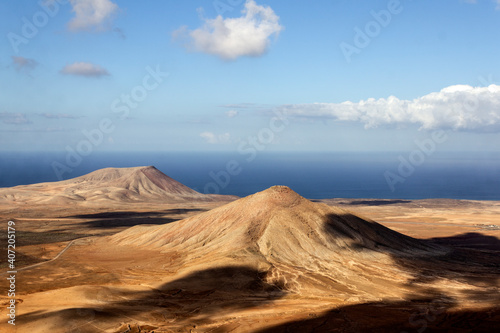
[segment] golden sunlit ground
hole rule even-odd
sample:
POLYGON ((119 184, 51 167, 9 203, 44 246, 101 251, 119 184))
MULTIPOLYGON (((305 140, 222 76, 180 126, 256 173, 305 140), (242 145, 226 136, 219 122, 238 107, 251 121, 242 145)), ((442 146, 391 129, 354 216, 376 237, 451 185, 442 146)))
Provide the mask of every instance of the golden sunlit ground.
MULTIPOLYGON (((472 283, 469 293, 479 297, 462 298, 459 305, 450 295, 455 295, 464 289, 464 281, 436 278, 431 285, 419 285, 436 293, 428 295, 434 302, 413 299, 410 306, 401 291, 392 292, 390 283, 381 281, 387 290, 388 298, 382 301, 380 294, 370 300, 357 296, 351 298, 290 293, 285 290, 246 289, 239 284, 231 285, 232 280, 259 273, 250 269, 246 271, 208 271, 198 277, 196 271, 187 269, 189 262, 180 262, 173 254, 166 255, 155 249, 120 246, 101 240, 135 225, 161 225, 199 214, 226 203, 222 202, 181 204, 141 204, 107 208, 97 207, 2 207, 0 214, 3 221, 14 220, 16 224, 17 248, 17 328, 27 332, 70 332, 79 330, 83 332, 124 332, 128 331, 183 332, 239 332, 269 329, 269 332, 286 330, 290 326, 298 331, 311 329, 325 322, 325 330, 355 331, 357 320, 362 327, 371 321, 384 327, 391 324, 394 318, 408 317, 407 328, 416 331, 424 325, 436 324, 419 315, 418 308, 431 313, 429 317, 441 315, 444 311, 456 311, 458 318, 469 315, 472 325, 479 321, 488 324, 489 319, 496 325, 500 323, 498 310, 493 308, 491 302, 498 298, 498 279, 472 283), (226 283, 227 289, 217 290, 217 281, 226 283), (478 302, 484 296, 482 288, 489 291, 491 297, 478 302), (450 292, 448 296, 440 295, 442 288, 448 288, 450 292), (207 285, 209 290, 193 287, 197 284, 207 285), (65 253, 53 260, 66 247, 65 253), (368 313, 380 313, 373 317, 368 313)), ((435 239, 438 243, 472 248, 491 253, 500 253, 500 202, 440 200, 373 200, 331 199, 322 202, 342 207, 366 217, 371 218, 392 229, 415 238, 435 239)), ((2 331, 15 332, 5 321, 7 296, 2 294, 2 331)), ((492 263, 492 273, 498 270, 498 263, 492 263)), ((239 264, 235 261, 223 263, 230 266, 239 264)), ((1 286, 6 291, 7 284, 3 280, 1 286)), ((403 278, 398 283, 398 289, 404 284, 403 278)), ((390 265, 384 261, 380 261, 381 266, 390 265)))

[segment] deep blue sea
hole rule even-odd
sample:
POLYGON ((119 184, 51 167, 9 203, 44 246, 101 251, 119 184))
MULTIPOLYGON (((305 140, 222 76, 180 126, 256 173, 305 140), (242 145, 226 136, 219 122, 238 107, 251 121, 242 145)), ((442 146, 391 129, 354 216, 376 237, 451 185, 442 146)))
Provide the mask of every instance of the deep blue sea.
MULTIPOLYGON (((311 199, 328 198, 389 198, 409 199, 442 198, 485 200, 500 200, 500 153, 438 153, 411 161, 408 152, 360 153, 282 153, 260 152, 253 161, 247 159, 252 156, 235 153, 140 153, 109 153, 95 152, 74 164, 61 175, 63 179, 73 178, 106 167, 127 167, 152 165, 169 176, 200 192, 228 194, 245 196, 275 185, 287 185, 303 196, 311 199)), ((5 187, 59 180, 53 166, 54 162, 67 166, 66 153, 0 153, 0 187, 5 187)))

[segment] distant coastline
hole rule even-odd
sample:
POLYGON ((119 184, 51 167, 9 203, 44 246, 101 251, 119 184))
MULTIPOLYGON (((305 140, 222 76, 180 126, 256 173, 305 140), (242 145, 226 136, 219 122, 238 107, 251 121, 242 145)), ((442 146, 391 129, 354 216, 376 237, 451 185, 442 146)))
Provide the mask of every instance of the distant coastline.
MULTIPOLYGON (((341 198, 416 199, 439 198, 474 200, 500 200, 500 153, 436 153, 419 166, 391 191, 384 176, 385 171, 396 172, 401 160, 397 159, 405 153, 392 152, 376 153, 347 152, 327 153, 286 153, 260 152, 255 159, 249 162, 241 154, 212 152, 197 153, 157 152, 113 153, 96 152, 86 158, 70 172, 65 174, 65 179, 73 178, 106 167, 130 167, 144 165, 154 165, 165 174, 202 193, 212 193, 217 191, 221 194, 236 195, 242 197, 262 190, 274 185, 287 185, 303 196, 312 199, 341 198), (229 161, 234 161, 238 172, 227 173, 226 166, 229 161)), ((58 181, 51 164, 64 158, 64 153, 51 153, 1 152, 0 157, 0 187, 9 187, 43 182, 58 181)))

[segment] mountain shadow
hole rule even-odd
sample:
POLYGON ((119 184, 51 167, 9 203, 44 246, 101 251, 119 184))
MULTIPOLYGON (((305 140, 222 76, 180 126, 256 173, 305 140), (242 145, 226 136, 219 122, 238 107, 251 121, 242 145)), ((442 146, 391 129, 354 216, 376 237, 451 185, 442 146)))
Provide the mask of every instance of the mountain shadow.
POLYGON ((412 299, 408 301, 390 302, 379 302, 351 305, 333 309, 322 315, 310 314, 308 319, 290 321, 282 324, 259 330, 258 333, 283 333, 287 332, 314 333, 332 332, 353 333, 420 333, 429 332, 489 333, 497 331, 500 323, 500 307, 484 310, 452 310, 454 302, 444 297, 429 299, 412 299))
POLYGON ((389 199, 385 200, 353 200, 350 202, 342 202, 342 204, 345 204, 355 206, 359 205, 372 206, 379 206, 388 205, 399 204, 410 203, 413 201, 409 200, 392 199, 389 199))
POLYGON ((215 314, 219 315, 230 312, 263 306, 283 297, 286 293, 281 286, 266 282, 266 273, 247 266, 224 266, 197 271, 163 285, 158 289, 142 292, 132 292, 110 287, 100 287, 94 296, 96 302, 102 304, 95 307, 66 309, 58 311, 40 312, 33 312, 20 315, 15 318, 24 324, 49 318, 55 318, 64 327, 78 327, 83 332, 95 332, 95 327, 92 323, 100 322, 104 323, 111 318, 118 318, 128 321, 138 315, 148 313, 165 322, 174 320, 181 325, 199 325, 211 321, 215 314))
POLYGON ((410 285, 421 283, 430 283, 440 279, 446 279, 469 284, 474 287, 480 287, 484 291, 471 293, 469 298, 479 301, 496 300, 500 303, 500 294, 491 292, 492 288, 496 289, 500 280, 500 251, 495 251, 500 241, 495 237, 484 235, 477 233, 425 240, 416 239, 399 233, 377 223, 364 220, 354 215, 340 216, 340 221, 338 215, 328 215, 325 220, 324 229, 335 237, 341 236, 351 241, 350 246, 358 251, 374 251, 388 254, 396 264, 412 275, 412 279, 406 283, 410 285), (473 239, 474 244, 488 244, 487 250, 481 250, 466 247, 459 241, 463 239, 473 239))
MULTIPOLYGON (((144 212, 128 211, 106 212, 87 214, 82 214, 70 216, 68 218, 91 219, 90 221, 81 222, 77 225, 92 229, 97 228, 101 228, 105 229, 114 228, 130 227, 138 225, 161 225, 166 224, 180 220, 179 218, 172 218, 167 216, 172 215, 176 215, 194 212, 202 212, 206 210, 202 209, 196 209, 190 208, 188 209, 169 209, 161 211, 152 211, 144 212)), ((69 225, 74 225, 74 223, 66 224, 69 225)))
POLYGON ((475 232, 471 232, 449 237, 434 238, 430 239, 435 243, 449 246, 464 248, 470 248, 482 250, 500 251, 500 241, 497 237, 491 236, 487 236, 483 234, 475 232))
POLYGON ((131 218, 142 217, 163 216, 173 214, 183 214, 193 212, 201 212, 206 211, 205 209, 191 208, 181 208, 179 209, 170 209, 159 211, 136 212, 136 211, 109 211, 97 213, 87 214, 83 214, 68 216, 66 218, 96 219, 103 218, 131 218))

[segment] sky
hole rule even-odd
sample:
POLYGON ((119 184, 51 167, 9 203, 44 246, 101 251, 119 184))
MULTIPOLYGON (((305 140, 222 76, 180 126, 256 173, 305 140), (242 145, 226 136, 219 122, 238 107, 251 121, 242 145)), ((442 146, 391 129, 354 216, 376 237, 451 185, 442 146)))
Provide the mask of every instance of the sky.
POLYGON ((0 0, 0 151, 73 151, 84 156, 96 151, 207 151, 244 152, 250 149, 274 151, 409 151, 430 140, 443 151, 500 151, 500 0, 369 0, 300 1, 296 0, 220 0, 173 1, 65 0, 16 1, 0 0))

